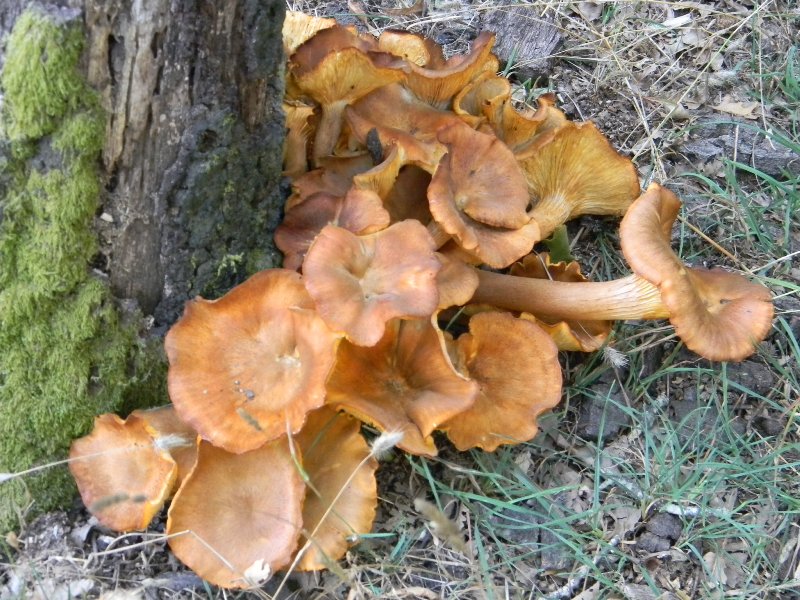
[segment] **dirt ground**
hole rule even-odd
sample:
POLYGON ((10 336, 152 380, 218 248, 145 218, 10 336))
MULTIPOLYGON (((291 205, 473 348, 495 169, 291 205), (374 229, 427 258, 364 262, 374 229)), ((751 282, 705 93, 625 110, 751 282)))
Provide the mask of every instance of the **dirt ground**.
MULTIPOLYGON (((674 502, 675 495, 650 496, 622 464, 648 460, 634 450, 675 444, 682 452, 704 454, 739 439, 767 440, 782 463, 795 471, 800 463, 795 381, 775 365, 798 374, 784 339, 800 339, 800 299, 780 292, 774 304, 786 327, 766 340, 767 349, 742 363, 726 365, 722 387, 718 368, 680 348, 664 325, 617 332, 637 337, 624 348, 634 363, 601 369, 602 357, 564 353, 565 401, 544 423, 536 442, 488 459, 483 453, 461 454, 440 439, 441 457, 428 463, 394 454, 378 471, 380 507, 373 534, 350 552, 337 571, 291 575, 282 598, 629 598, 634 599, 724 597, 800 598, 800 511, 791 501, 729 481, 703 509, 726 514, 749 505, 747 526, 769 533, 757 559, 772 566, 760 589, 743 564, 755 559, 753 549, 725 542, 724 552, 708 542, 728 536, 714 519, 705 520, 702 540, 688 508, 674 502), (465 557, 436 534, 430 518, 415 509, 413 499, 433 494, 473 546, 475 556, 465 557), (583 514, 601 500, 608 508, 592 520, 572 522, 576 537, 567 539, 551 524, 569 521, 568 514, 583 514), (635 377, 660 404, 644 405, 626 395, 635 377), (601 441, 610 465, 599 467, 585 440, 601 441), (508 504, 487 504, 489 474, 497 478, 497 496, 508 504), (472 488, 485 491, 473 505, 466 501, 472 488), (717 595, 705 593, 712 577, 718 577, 717 595), (724 388, 726 405, 708 402, 724 388), (536 483, 525 493, 522 478, 536 483), (517 505, 531 507, 530 512, 514 512, 517 505), (659 376, 669 363, 669 377, 659 376), (600 536, 606 544, 591 545, 600 536)), ((797 151, 769 140, 764 131, 798 127, 798 109, 776 83, 797 35, 800 14, 793 2, 750 3, 722 0, 711 2, 535 2, 526 8, 544 41, 545 55, 515 55, 510 70, 520 102, 534 102, 538 94, 551 90, 571 120, 593 120, 623 154, 633 157, 642 181, 666 181, 686 201, 687 244, 694 260, 707 266, 756 267, 774 259, 753 236, 730 234, 748 227, 705 193, 731 177, 726 161, 735 160, 777 180, 800 170, 797 151), (722 255, 711 242, 721 240, 731 256, 722 255)), ((77 502, 73 508, 34 519, 0 548, 0 598, 159 598, 228 597, 186 570, 165 548, 163 515, 148 532, 120 536, 103 530, 77 502)), ((303 1, 296 7, 377 32, 386 27, 405 27, 428 34, 454 52, 463 51, 492 16, 500 41, 520 27, 518 17, 498 19, 499 4, 486 2, 399 3, 391 1, 332 3, 303 1)), ((584 216, 568 226, 574 253, 590 276, 605 277, 596 248, 615 245, 616 220, 584 216)), ((766 235, 788 240, 777 255, 787 257, 800 250, 798 224, 769 216, 762 224, 766 235)), ((740 170, 737 185, 751 202, 771 202, 756 176, 740 170)), ((774 277, 800 286, 800 270, 790 267, 774 277)), ((701 460, 674 466, 677 479, 701 460)), ((256 595, 268 598, 278 582, 272 582, 256 595)))

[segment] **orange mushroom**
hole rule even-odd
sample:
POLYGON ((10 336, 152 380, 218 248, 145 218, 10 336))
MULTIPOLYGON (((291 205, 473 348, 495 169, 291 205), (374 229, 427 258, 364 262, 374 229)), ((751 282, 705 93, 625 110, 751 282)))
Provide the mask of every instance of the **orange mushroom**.
POLYGON ((499 65, 498 59, 490 53, 496 36, 490 32, 483 32, 473 41, 469 54, 454 56, 445 61, 431 59, 424 67, 411 62, 407 64, 404 85, 423 101, 439 109, 449 108, 453 98, 459 91, 483 72, 497 72, 499 65))
POLYGON ((465 374, 478 383, 479 391, 472 406, 444 423, 442 428, 459 451, 477 447, 487 451, 493 451, 502 444, 515 444, 532 439, 538 430, 536 419, 540 413, 557 405, 560 400, 562 381, 557 348, 549 336, 533 322, 516 318, 507 313, 483 312, 470 318, 470 332, 459 337, 456 343, 457 364, 465 374))
POLYGON ((510 310, 521 311, 556 319, 600 320, 669 318, 676 326, 676 332, 694 352, 712 360, 741 360, 753 352, 757 343, 765 338, 771 327, 773 311, 769 289, 759 284, 750 282, 739 275, 718 270, 709 270, 685 267, 669 248, 669 233, 680 203, 672 193, 657 184, 651 184, 629 209, 621 225, 623 252, 634 270, 642 273, 607 282, 573 283, 535 279, 478 271, 479 285, 472 301, 510 310))
POLYGON ((284 219, 275 231, 274 240, 276 245, 284 254, 283 268, 296 270, 301 267, 307 250, 321 230, 327 225, 332 224, 341 227, 358 235, 364 235, 376 232, 388 226, 390 222, 389 213, 384 209, 380 196, 367 190, 352 189, 343 197, 336 197, 323 192, 314 194, 305 201, 286 212, 284 219))
POLYGON ((424 317, 432 315, 439 303, 435 277, 442 266, 435 254, 432 240, 423 226, 415 221, 407 220, 370 235, 358 236, 340 227, 329 225, 322 230, 308 250, 303 266, 306 288, 316 303, 317 312, 333 331, 341 332, 355 345, 372 346, 380 340, 384 333, 385 323, 395 317, 424 317))
POLYGON ((321 115, 314 138, 313 155, 315 159, 331 154, 341 132, 344 110, 347 105, 374 90, 403 78, 403 73, 397 68, 387 66, 373 53, 369 53, 378 43, 370 44, 340 26, 323 30, 299 47, 291 59, 291 74, 296 87, 317 102, 321 108, 321 115))
POLYGON ((557 226, 582 214, 622 216, 628 207, 640 193, 638 175, 632 162, 615 151, 607 140, 592 123, 581 123, 566 122, 560 127, 552 131, 546 142, 541 144, 529 155, 517 158, 528 182, 528 189, 534 204, 531 215, 539 223, 542 238, 548 237, 557 226))
POLYGON ((196 441, 197 437, 196 431, 180 419, 172 405, 168 405, 156 408, 144 410, 134 410, 129 417, 134 416, 141 419, 155 431, 156 445, 165 448, 178 466, 175 488, 179 486, 194 466, 197 455, 196 441))
POLYGON ((325 406, 309 414, 306 425, 296 437, 303 459, 303 466, 308 478, 308 489, 303 507, 304 532, 301 538, 300 556, 297 565, 299 570, 316 570, 325 568, 342 557, 356 535, 367 534, 371 530, 377 507, 377 485, 375 474, 378 464, 371 455, 369 447, 360 432, 360 422, 345 414, 338 413, 329 407, 325 406))
POLYGON ((335 19, 318 17, 307 15, 299 11, 287 10, 285 14, 282 31, 284 53, 287 57, 293 54, 297 48, 315 35, 323 29, 334 27, 336 23, 335 19))
POLYGON ((477 256, 489 266, 497 268, 505 267, 529 252, 539 237, 539 227, 526 213, 528 197, 525 181, 511 152, 496 138, 473 130, 462 122, 441 131, 438 135, 439 140, 447 146, 448 153, 439 164, 428 189, 430 211, 437 225, 437 241, 444 242, 438 231, 451 236, 463 249, 477 256))
POLYGON ((158 433, 143 418, 133 415, 124 420, 114 414, 104 414, 95 419, 93 431, 88 435, 74 441, 71 446, 69 468, 76 482, 82 499, 85 505, 101 524, 117 532, 145 529, 161 508, 173 489, 178 470, 178 466, 165 446, 157 442, 158 433))
POLYGON ((272 573, 288 564, 296 548, 302 525, 302 509, 305 486, 288 446, 287 439, 283 437, 241 454, 233 454, 204 441, 199 442, 197 463, 173 499, 168 515, 167 530, 170 547, 177 558, 209 583, 227 588, 247 588, 262 583, 250 575, 255 571, 272 573))
POLYGON ((373 161, 369 155, 364 154, 346 157, 323 157, 318 162, 320 167, 294 178, 292 183, 293 193, 287 200, 284 208, 287 212, 303 202, 314 194, 322 192, 338 197, 344 196, 350 188, 355 176, 373 168, 373 161))
POLYGON ((210 301, 199 298, 187 304, 184 314, 166 335, 165 346, 169 362, 168 390, 178 415, 205 439, 231 452, 238 453, 254 449, 290 431, 297 432, 302 427, 307 412, 322 405, 325 393, 324 384, 333 363, 339 336, 330 331, 316 313, 299 274, 282 268, 259 272, 218 300, 210 301))
POLYGON ((345 341, 340 346, 335 367, 328 382, 327 404, 337 409, 343 410, 383 431, 401 432, 403 436, 397 446, 413 454, 436 456, 437 450, 431 435, 436 428, 473 404, 478 385, 455 370, 447 354, 441 331, 429 320, 408 320, 394 319, 387 324, 384 336, 372 348, 360 347, 345 341))
POLYGON ((646 191, 630 208, 620 226, 620 234, 622 249, 628 263, 637 274, 659 288, 661 301, 669 313, 670 320, 677 334, 692 351, 712 360, 741 360, 752 354, 758 342, 764 339, 771 328, 774 311, 771 292, 765 286, 748 281, 739 275, 718 269, 686 268, 670 247, 671 228, 682 204, 673 193, 657 184, 651 184, 646 191))

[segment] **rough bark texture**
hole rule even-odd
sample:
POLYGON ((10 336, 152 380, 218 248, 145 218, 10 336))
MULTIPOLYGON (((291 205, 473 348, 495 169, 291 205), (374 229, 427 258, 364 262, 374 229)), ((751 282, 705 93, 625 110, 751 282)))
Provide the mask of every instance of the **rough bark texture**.
POLYGON ((119 0, 87 1, 85 9, 88 32, 88 75, 90 84, 100 91, 110 119, 103 158, 109 184, 102 231, 112 288, 118 297, 136 298, 144 312, 155 315, 157 323, 169 324, 178 316, 186 299, 196 295, 215 296, 256 270, 278 264, 270 234, 279 219, 281 151, 283 125, 280 103, 282 95, 283 69, 280 29, 284 10, 280 0, 173 1, 125 2, 128 10, 121 10, 119 0))
MULTIPOLYGON (((0 61, 14 57, 17 68, 2 75, 8 97, 0 99, 0 358, 0 474, 63 458, 72 439, 89 431, 93 414, 110 410, 124 411, 142 403, 165 403, 163 368, 154 364, 153 340, 178 317, 186 300, 196 295, 216 297, 253 272, 278 264, 271 234, 280 217, 283 69, 281 38, 282 0, 61 0, 36 4, 36 11, 22 14, 31 2, 0 2, 0 61), (5 47, 9 28, 25 20, 26 33, 16 36, 16 50, 5 47), (155 329, 141 323, 141 313, 157 324, 155 329)), ((0 485, 0 530, 15 526, 16 513, 31 503, 37 512, 69 499, 73 489, 64 469, 48 469, 37 475, 0 485)))
POLYGON ((542 15, 540 6, 529 4, 505 4, 493 10, 485 12, 481 20, 482 28, 496 33, 496 41, 493 51, 503 63, 510 63, 519 81, 542 79, 546 80, 552 70, 552 54, 561 41, 561 37, 551 18, 542 15))

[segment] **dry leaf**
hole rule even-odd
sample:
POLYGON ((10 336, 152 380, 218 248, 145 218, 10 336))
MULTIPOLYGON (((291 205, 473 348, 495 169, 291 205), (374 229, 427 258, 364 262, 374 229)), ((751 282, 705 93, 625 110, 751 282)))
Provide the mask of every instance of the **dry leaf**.
POLYGON ((759 106, 759 102, 737 102, 726 99, 719 104, 712 107, 716 110, 730 114, 748 119, 756 119, 760 116, 755 111, 759 106))
POLYGON ((692 17, 690 13, 686 13, 686 14, 671 18, 664 21, 662 23, 663 26, 669 28, 676 28, 681 27, 687 24, 692 21, 692 17))
POLYGON ((709 582, 713 586, 723 586, 727 583, 726 568, 726 563, 723 557, 713 552, 708 552, 703 557, 703 559, 706 564, 709 582))

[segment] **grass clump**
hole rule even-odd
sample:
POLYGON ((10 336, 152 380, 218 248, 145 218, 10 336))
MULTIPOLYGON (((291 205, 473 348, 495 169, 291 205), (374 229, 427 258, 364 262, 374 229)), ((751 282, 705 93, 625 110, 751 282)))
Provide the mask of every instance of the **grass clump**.
MULTIPOLYGON (((102 148, 105 120, 93 91, 83 81, 77 69, 83 43, 83 31, 76 20, 60 22, 34 9, 21 15, 7 44, 7 59, 0 82, 6 99, 1 116, 4 160, 0 161, 0 209, 0 411, 0 472, 14 472, 64 457, 72 439, 87 432, 96 413, 126 409, 134 394, 143 393, 134 403, 148 402, 139 385, 156 381, 154 356, 139 341, 137 323, 123 321, 103 278, 89 269, 98 248, 92 225, 101 189, 96 165, 102 148)), ((0 486, 0 532, 19 527, 21 511, 33 502, 36 512, 62 505, 73 496, 74 485, 65 469, 51 469, 23 481, 11 481, 0 486)))

